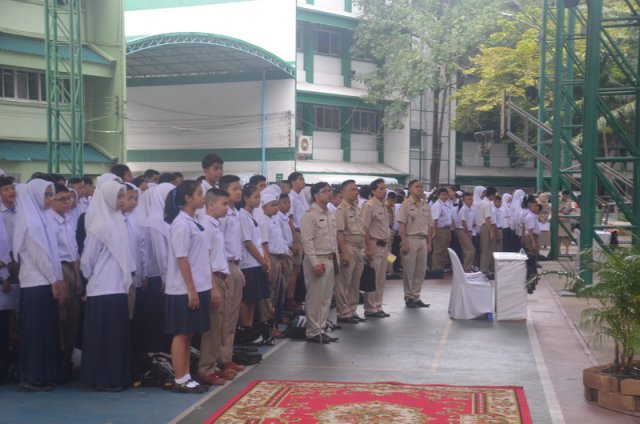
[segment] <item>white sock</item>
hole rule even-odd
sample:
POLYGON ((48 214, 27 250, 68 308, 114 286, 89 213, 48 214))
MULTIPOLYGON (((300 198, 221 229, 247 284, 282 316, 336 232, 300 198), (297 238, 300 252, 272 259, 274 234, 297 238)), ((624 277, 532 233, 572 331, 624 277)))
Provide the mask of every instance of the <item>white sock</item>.
POLYGON ((176 378, 175 381, 176 384, 184 384, 191 380, 191 377, 189 373, 187 373, 187 374, 180 378, 176 378))

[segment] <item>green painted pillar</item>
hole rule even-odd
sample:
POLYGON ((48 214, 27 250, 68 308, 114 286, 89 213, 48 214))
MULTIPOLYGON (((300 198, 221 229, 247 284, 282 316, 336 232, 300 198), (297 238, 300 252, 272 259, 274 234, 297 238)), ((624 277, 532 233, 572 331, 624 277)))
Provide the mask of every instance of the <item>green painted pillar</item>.
MULTIPOLYGON (((565 143, 569 143, 574 135, 571 126, 573 122, 574 114, 573 107, 570 101, 574 98, 575 85, 571 83, 567 86, 568 96, 564 101, 564 126, 565 124, 564 137, 565 143)), ((568 8, 568 15, 567 38, 567 49, 571 51, 575 51, 576 8, 568 8)), ((574 63, 573 56, 567 54, 566 65, 566 81, 574 81, 574 63)), ((562 168, 568 168, 572 166, 572 151, 565 145, 562 150, 562 168)), ((570 184, 565 182, 564 187, 571 190, 570 184)))
POLYGON ((553 118, 552 127, 553 131, 551 153, 551 185, 550 189, 551 195, 551 243, 549 257, 554 260, 557 256, 558 224, 559 205, 558 196, 560 185, 561 151, 563 132, 563 107, 566 103, 563 95, 564 67, 565 17, 565 9, 563 1, 558 1, 556 11, 556 23, 554 53, 554 69, 553 92, 554 96, 553 107, 553 118))
POLYGON ((305 22, 303 25, 303 54, 304 58, 303 69, 305 70, 306 82, 310 83, 314 83, 314 53, 315 33, 315 29, 313 24, 305 22))
POLYGON ((343 151, 343 161, 347 162, 351 162, 351 143, 352 125, 350 119, 352 112, 352 108, 341 108, 340 113, 341 139, 341 148, 343 151))
MULTIPOLYGON (((583 251, 592 248, 596 215, 596 193, 597 189, 595 171, 598 139, 597 126, 598 113, 597 108, 600 72, 600 41, 602 22, 603 4, 602 0, 591 0, 588 7, 587 36, 587 46, 585 64, 585 74, 582 157, 582 198, 580 203, 581 211, 580 222, 581 226, 580 241, 580 250, 583 251)), ((589 283, 592 281, 592 273, 587 264, 588 258, 581 258, 581 274, 583 279, 589 283)))
MULTIPOLYGON (((550 10, 549 5, 549 0, 543 0, 543 4, 542 19, 539 37, 540 59, 540 72, 539 93, 538 116, 539 121, 545 122, 547 118, 545 99, 545 95, 547 83, 546 67, 547 55, 547 29, 550 10)), ((538 192, 544 190, 544 165, 541 160, 536 160, 536 189, 538 192)), ((544 142, 545 134, 539 127, 537 130, 537 152, 541 155, 545 154, 544 142)))
MULTIPOLYGON (((632 210, 634 217, 640 217, 640 159, 636 158, 633 162, 633 187, 632 210)), ((635 143, 640 149, 640 95, 636 93, 635 114, 635 143)), ((636 219, 635 226, 632 231, 633 235, 635 236, 632 242, 635 244, 640 241, 640 227, 636 219)), ((636 69, 636 81, 640 81, 640 43, 639 45, 637 66, 636 69)))
POLYGON ((344 3, 344 8, 345 12, 352 12, 353 2, 353 0, 345 0, 344 3))
POLYGON ((341 38, 342 40, 341 53, 341 57, 342 71, 344 87, 351 87, 352 73, 351 49, 353 42, 353 32, 349 30, 343 30, 341 38))

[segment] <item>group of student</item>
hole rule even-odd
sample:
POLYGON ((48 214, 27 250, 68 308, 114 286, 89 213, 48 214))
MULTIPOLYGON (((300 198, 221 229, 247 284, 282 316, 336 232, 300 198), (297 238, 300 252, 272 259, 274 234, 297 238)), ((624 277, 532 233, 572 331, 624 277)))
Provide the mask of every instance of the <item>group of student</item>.
POLYGON ((26 184, 15 184, 10 177, 0 177, 0 280, 0 356, 7 356, 9 320, 19 301, 19 391, 47 391, 71 376, 73 348, 82 348, 81 380, 98 391, 119 391, 131 386, 133 354, 170 351, 175 380, 172 390, 184 393, 202 393, 211 385, 222 385, 245 369, 233 361, 234 339, 260 326, 265 344, 282 335, 279 325, 287 312, 301 309, 293 294, 300 276, 305 284, 306 341, 323 344, 339 341, 326 333, 330 304, 335 300, 338 322, 352 324, 390 316, 382 308, 389 253, 396 246, 400 247, 405 305, 410 308, 430 307, 420 297, 429 255, 432 269, 439 270, 446 268, 446 248, 456 239, 466 271, 476 267, 490 275, 493 250, 539 250, 541 204, 521 190, 499 197, 494 188, 475 187, 474 194, 439 188, 429 197, 419 180, 410 181, 407 192, 389 192, 382 178, 360 189, 352 179, 335 188, 322 181, 307 188, 303 174, 293 171, 285 182, 268 185, 265 176, 255 175, 243 186, 239 177, 223 173, 224 160, 213 152, 202 159, 203 178, 186 181, 181 174, 149 170, 135 179, 126 165, 116 165, 94 182, 90 179, 34 174, 26 184), (358 315, 360 281, 365 263, 375 271, 375 289, 365 294, 363 316, 358 315), (194 334, 200 334, 200 356, 196 375, 191 376, 190 349, 194 334))

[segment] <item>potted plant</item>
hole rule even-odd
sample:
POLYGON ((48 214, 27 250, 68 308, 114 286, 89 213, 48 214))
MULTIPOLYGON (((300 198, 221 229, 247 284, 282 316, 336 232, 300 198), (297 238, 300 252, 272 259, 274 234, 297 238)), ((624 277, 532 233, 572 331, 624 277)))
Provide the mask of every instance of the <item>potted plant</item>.
POLYGON ((596 342, 610 337, 614 343, 614 358, 611 364, 591 368, 584 370, 583 379, 587 401, 609 408, 631 411, 640 411, 640 362, 633 361, 640 352, 640 239, 630 248, 616 248, 610 251, 602 251, 594 260, 592 252, 582 252, 589 258, 586 262, 597 277, 595 284, 588 284, 577 273, 566 274, 569 279, 569 289, 575 292, 576 296, 589 299, 590 305, 582 313, 582 324, 594 329, 596 342))

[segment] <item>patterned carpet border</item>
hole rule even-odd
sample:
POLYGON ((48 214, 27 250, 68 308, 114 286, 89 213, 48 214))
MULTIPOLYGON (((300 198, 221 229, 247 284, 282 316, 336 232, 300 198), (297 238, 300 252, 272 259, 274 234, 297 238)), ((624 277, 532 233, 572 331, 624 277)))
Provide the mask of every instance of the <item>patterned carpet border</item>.
POLYGON ((523 388, 518 386, 469 386, 434 384, 409 384, 397 382, 335 382, 300 380, 254 380, 210 417, 205 424, 328 423, 361 423, 428 424, 435 423, 458 424, 533 424, 523 388), (396 396, 396 401, 385 402, 384 396, 396 396), (364 386, 371 388, 363 391, 364 386))

